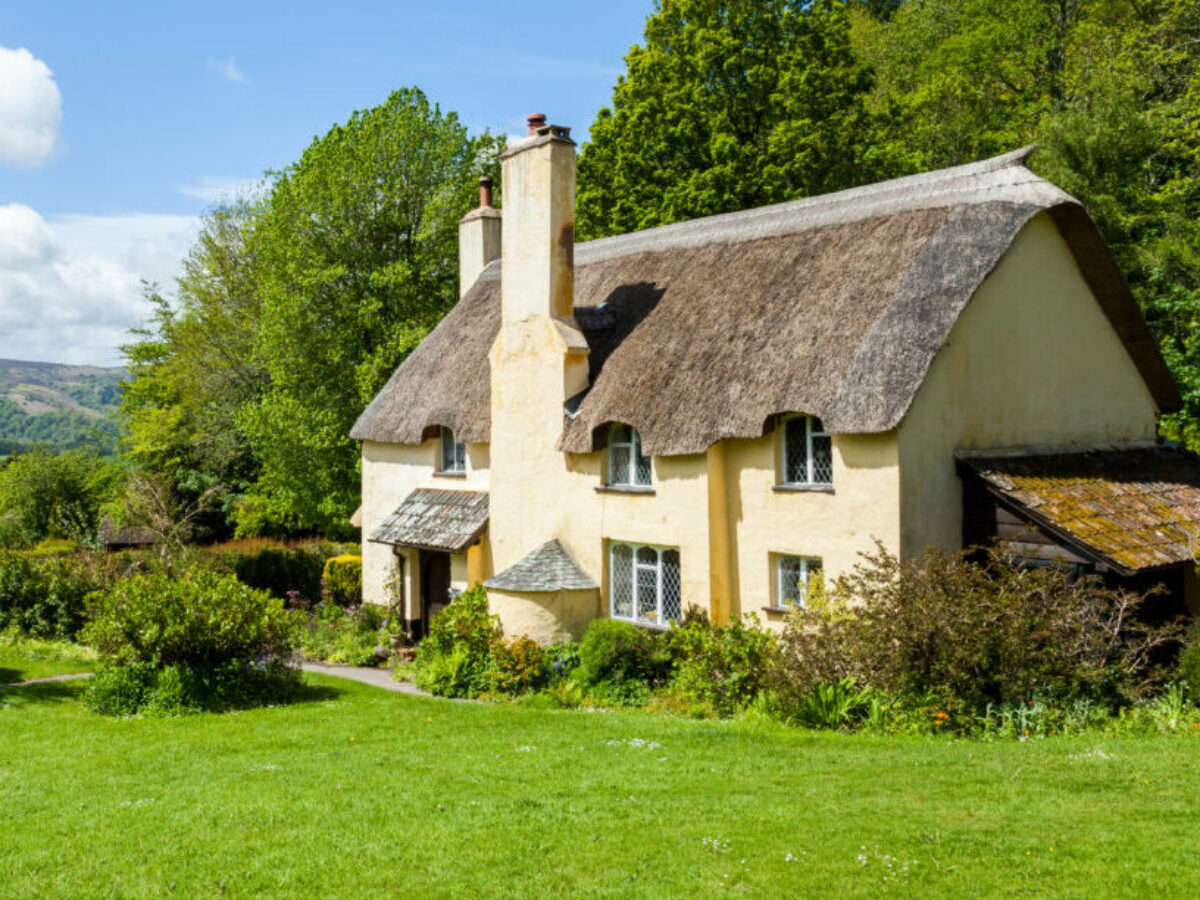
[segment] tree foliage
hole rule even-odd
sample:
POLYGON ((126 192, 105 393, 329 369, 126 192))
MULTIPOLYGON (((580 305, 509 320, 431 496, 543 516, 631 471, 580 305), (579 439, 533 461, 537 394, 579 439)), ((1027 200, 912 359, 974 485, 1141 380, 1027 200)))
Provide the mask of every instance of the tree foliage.
POLYGON ((342 523, 358 503, 358 446, 347 437, 354 420, 403 359, 457 300, 457 222, 470 207, 479 175, 494 168, 500 142, 488 136, 472 138, 454 113, 444 113, 416 89, 397 90, 380 106, 358 113, 311 144, 299 161, 279 174, 254 226, 260 258, 258 292, 261 305, 253 349, 267 376, 267 387, 239 419, 263 468, 255 489, 266 502, 267 517, 294 527, 331 527, 342 523))
POLYGON ((663 0, 646 24, 645 46, 634 46, 627 57, 628 72, 617 80, 611 107, 601 110, 580 162, 578 220, 582 237, 597 237, 839 189, 907 166, 890 145, 870 142, 874 115, 865 108, 873 77, 851 52, 849 16, 845 5, 834 0, 663 0))
POLYGON ((124 472, 120 466, 91 452, 75 450, 56 454, 41 448, 14 457, 0 472, 0 546, 28 546, 48 537, 68 539, 82 543, 93 542, 96 536, 102 506, 116 496, 124 479, 124 472))
POLYGON ((153 314, 124 349, 131 377, 121 410, 129 431, 128 454, 142 467, 168 476, 181 504, 193 503, 219 486, 226 502, 219 516, 200 516, 199 529, 220 532, 231 518, 243 534, 342 530, 358 501, 358 447, 347 435, 352 423, 395 368, 452 305, 457 296, 457 220, 470 208, 478 175, 496 173, 500 140, 488 135, 472 137, 453 113, 444 113, 417 89, 404 89, 315 139, 297 162, 268 177, 259 195, 209 211, 186 263, 174 303, 148 288, 153 314))

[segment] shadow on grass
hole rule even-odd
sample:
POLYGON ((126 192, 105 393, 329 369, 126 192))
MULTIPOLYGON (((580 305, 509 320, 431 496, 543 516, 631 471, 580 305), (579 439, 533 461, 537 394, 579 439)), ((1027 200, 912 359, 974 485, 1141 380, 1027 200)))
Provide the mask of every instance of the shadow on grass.
POLYGON ((86 684, 86 678, 61 682, 47 682, 17 687, 0 687, 0 709, 37 705, 53 705, 78 701, 86 684))
POLYGON ((24 680, 21 670, 8 668, 4 667, 0 667, 0 685, 8 683, 18 682, 24 680))

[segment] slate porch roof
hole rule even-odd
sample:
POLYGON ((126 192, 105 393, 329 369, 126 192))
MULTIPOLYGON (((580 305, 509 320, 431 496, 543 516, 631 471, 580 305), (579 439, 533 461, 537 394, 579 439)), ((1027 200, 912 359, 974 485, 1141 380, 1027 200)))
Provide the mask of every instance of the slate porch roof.
POLYGON ((414 490, 368 539, 372 542, 455 553, 464 550, 476 541, 487 527, 489 514, 489 498, 486 492, 449 490, 423 488, 414 490))
POLYGON ((574 562, 557 540, 551 540, 503 572, 484 582, 485 587, 518 592, 551 592, 561 590, 578 590, 595 589, 599 586, 574 562))
POLYGON ((1011 508, 1053 535, 1063 537, 1126 574, 1193 561, 1200 546, 1200 458, 1183 450, 1157 446, 1020 456, 963 456, 959 463, 980 476, 988 490, 1011 508))

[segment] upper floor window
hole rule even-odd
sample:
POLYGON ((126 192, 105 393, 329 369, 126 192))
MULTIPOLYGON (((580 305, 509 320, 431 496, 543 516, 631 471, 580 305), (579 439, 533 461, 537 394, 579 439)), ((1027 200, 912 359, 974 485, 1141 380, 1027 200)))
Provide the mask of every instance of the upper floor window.
POLYGON ((642 453, 640 437, 636 429, 628 425, 616 423, 610 426, 608 446, 608 484, 647 487, 651 485, 651 460, 642 453))
POLYGON ((678 549, 613 542, 610 547, 609 587, 610 599, 610 615, 614 618, 649 624, 665 624, 679 619, 682 611, 681 592, 680 557, 678 549))
POLYGON ((464 443, 456 442, 452 429, 443 426, 440 430, 440 471, 446 473, 465 473, 466 452, 464 443))
POLYGON ((782 478, 784 484, 832 487, 833 474, 832 457, 832 440, 819 419, 805 415, 786 417, 783 426, 782 457, 782 478))
POLYGON ((806 605, 810 591, 818 585, 822 576, 822 564, 820 559, 786 555, 781 555, 776 558, 776 592, 775 603, 777 607, 797 606, 802 607, 806 605))

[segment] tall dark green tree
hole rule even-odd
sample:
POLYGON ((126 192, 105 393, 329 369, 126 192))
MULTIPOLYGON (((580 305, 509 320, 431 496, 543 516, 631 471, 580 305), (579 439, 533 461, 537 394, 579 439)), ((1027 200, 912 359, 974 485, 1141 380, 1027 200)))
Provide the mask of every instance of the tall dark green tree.
POLYGON ((871 75, 852 55, 848 7, 836 0, 661 0, 646 24, 644 45, 632 47, 626 58, 627 70, 615 87, 611 108, 601 109, 579 163, 578 219, 581 236, 591 238, 841 189, 883 173, 894 174, 908 167, 887 143, 873 143, 872 118, 864 103, 872 87, 871 75))
POLYGON ((279 173, 254 222, 259 306, 253 354, 267 376, 266 388, 238 417, 261 468, 252 496, 239 513, 240 529, 342 529, 359 499, 358 446, 347 435, 357 416, 397 366, 457 300, 457 221, 472 205, 481 173, 495 174, 502 140, 490 136, 472 137, 454 113, 444 113, 415 88, 395 91, 382 105, 355 114, 310 145, 298 162, 279 173))

